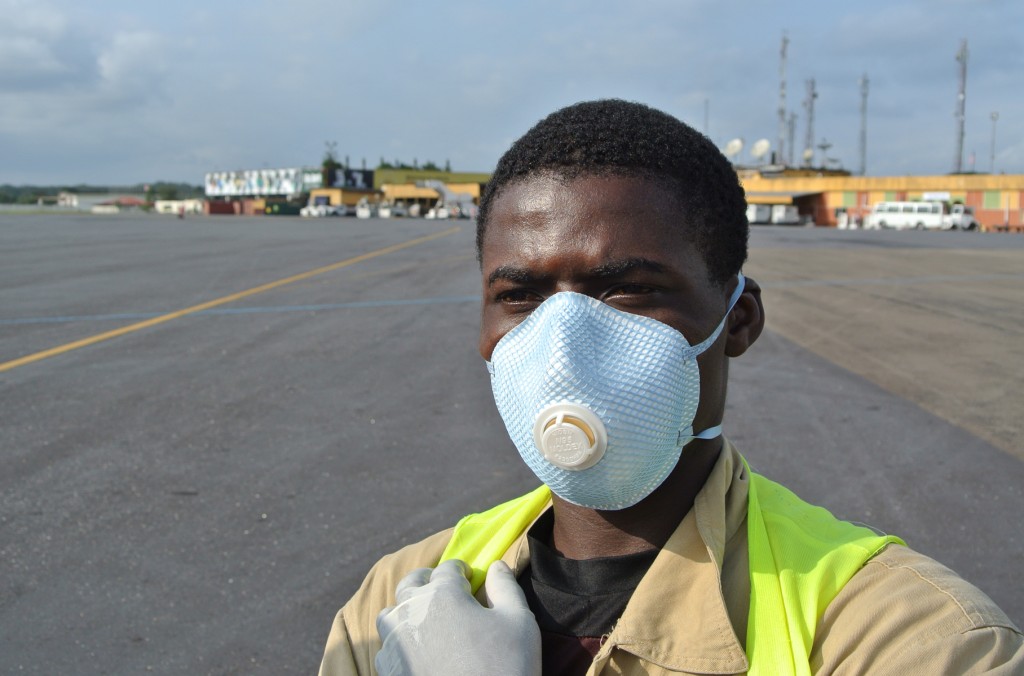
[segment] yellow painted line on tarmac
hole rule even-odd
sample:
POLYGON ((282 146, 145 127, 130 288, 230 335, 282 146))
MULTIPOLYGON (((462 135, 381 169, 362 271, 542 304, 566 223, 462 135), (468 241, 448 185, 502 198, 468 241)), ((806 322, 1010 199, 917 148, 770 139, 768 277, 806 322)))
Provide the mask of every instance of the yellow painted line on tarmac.
POLYGON ((4 372, 29 364, 154 326, 198 312, 206 310, 329 272, 392 253, 459 232, 461 228, 457 226, 445 230, 372 251, 341 261, 314 269, 219 298, 102 333, 5 362, 0 363, 0 372, 4 372))

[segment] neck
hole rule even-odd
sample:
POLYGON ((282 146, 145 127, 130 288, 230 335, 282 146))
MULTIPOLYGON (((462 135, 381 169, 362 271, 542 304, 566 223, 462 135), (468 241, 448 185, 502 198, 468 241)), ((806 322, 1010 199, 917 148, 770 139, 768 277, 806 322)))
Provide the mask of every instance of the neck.
POLYGON ((631 554, 662 547, 692 507, 696 496, 708 478, 721 452, 723 440, 719 437, 711 440, 696 439, 685 447, 678 464, 666 480, 650 495, 632 507, 613 511, 594 510, 569 503, 553 494, 554 522, 551 545, 563 556, 570 559, 586 559, 631 554))

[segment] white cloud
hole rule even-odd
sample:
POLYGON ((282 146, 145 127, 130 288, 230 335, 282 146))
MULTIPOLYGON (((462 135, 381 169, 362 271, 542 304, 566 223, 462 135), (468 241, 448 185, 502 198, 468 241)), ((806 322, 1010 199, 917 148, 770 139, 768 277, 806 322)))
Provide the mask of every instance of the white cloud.
POLYGON ((10 36, 30 36, 51 39, 59 38, 65 31, 68 21, 65 14, 48 3, 35 0, 0 0, 0 16, 4 17, 0 25, 0 40, 10 36))
MULTIPOLYGON (((165 42, 156 32, 140 29, 92 31, 47 5, 1 0, 0 10, 16 13, 13 21, 0 24, 0 94, 5 102, 0 108, 0 138, 10 153, 23 146, 32 156, 18 159, 0 168, 13 173, 46 157, 55 166, 107 164, 100 156, 104 147, 140 147, 144 140, 135 137, 145 125, 128 122, 142 120, 142 111, 153 102, 167 102, 164 94, 167 69, 165 42)), ((0 176, 0 180, 17 180, 15 176, 0 176)))
POLYGON ((43 3, 33 3, 26 0, 0 0, 0 89, 31 89, 70 71, 57 55, 54 48, 65 34, 67 19, 63 13, 43 3))
POLYGON ((163 39, 155 33, 148 31, 133 31, 116 33, 108 44, 104 46, 96 60, 98 71, 101 78, 100 95, 111 97, 115 100, 134 99, 147 99, 158 94, 163 84, 163 77, 167 69, 163 46, 163 39))
POLYGON ((15 36, 11 37, 0 37, 0 81, 12 81, 65 72, 67 68, 59 60, 48 45, 38 38, 26 36, 15 36))

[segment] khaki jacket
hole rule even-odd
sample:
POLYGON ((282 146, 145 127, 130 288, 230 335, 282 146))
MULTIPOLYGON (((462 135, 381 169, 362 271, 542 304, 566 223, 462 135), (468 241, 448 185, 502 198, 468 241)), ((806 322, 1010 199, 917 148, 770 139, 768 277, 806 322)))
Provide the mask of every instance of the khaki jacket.
MULTIPOLYGON (((746 526, 748 476, 737 452, 728 442, 692 509, 676 529, 637 588, 615 628, 605 640, 588 673, 592 675, 743 674, 749 667, 744 650, 749 596, 746 526)), ((1024 674, 1024 635, 986 595, 940 564, 905 547, 890 545, 853 577, 826 610, 818 628, 810 659, 813 674, 1024 674)), ((395 585, 412 569, 436 565, 450 537, 451 528, 385 557, 374 566, 357 592, 336 615, 320 670, 321 676, 374 675, 373 661, 380 644, 374 621, 381 609, 394 604, 395 585)), ((528 541, 524 534, 502 558, 518 575, 529 566, 528 541)))

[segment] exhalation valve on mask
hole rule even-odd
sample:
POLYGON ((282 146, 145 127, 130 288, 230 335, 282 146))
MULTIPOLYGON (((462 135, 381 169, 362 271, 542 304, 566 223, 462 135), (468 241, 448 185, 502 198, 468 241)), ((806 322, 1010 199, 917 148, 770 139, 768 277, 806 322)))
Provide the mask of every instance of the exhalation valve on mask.
POLYGON ((601 460, 607 448, 607 433, 604 425, 600 418, 586 408, 572 403, 563 402, 550 405, 538 414, 534 428, 534 443, 548 461, 557 466, 567 470, 579 471, 589 468, 601 460))

